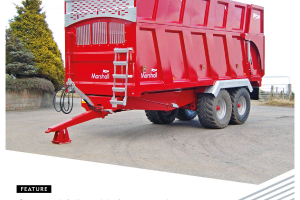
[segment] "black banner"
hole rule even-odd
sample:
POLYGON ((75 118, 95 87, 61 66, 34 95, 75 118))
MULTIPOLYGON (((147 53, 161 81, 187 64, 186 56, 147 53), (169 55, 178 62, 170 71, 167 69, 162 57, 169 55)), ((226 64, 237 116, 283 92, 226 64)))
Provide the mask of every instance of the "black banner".
POLYGON ((52 191, 52 186, 50 185, 17 185, 17 193, 51 193, 52 191))

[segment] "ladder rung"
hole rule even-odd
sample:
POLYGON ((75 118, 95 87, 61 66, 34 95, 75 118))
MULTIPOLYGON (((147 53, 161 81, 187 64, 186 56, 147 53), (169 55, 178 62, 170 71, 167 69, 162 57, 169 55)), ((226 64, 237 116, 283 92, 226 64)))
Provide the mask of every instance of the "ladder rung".
POLYGON ((123 101, 111 100, 110 99, 110 103, 113 104, 123 105, 123 101))
POLYGON ((113 78, 117 78, 126 79, 126 75, 117 74, 113 74, 113 78))
POLYGON ((125 92, 126 90, 126 88, 122 88, 114 87, 111 89, 116 92, 125 92))
POLYGON ((115 53, 127 53, 129 51, 134 49, 131 48, 116 48, 114 49, 115 53))
POLYGON ((125 66, 129 63, 126 61, 115 61, 112 63, 116 66, 125 66))
POLYGON ((128 78, 132 78, 134 76, 130 75, 117 74, 113 74, 113 78, 117 78, 126 79, 128 76, 128 78))

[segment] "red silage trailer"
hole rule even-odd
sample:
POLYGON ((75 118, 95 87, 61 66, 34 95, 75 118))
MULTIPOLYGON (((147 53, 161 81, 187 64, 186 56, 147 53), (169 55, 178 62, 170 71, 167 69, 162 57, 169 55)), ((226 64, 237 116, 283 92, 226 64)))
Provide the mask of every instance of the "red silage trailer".
MULTIPOLYGON (((77 0, 65 0, 65 34, 66 40, 65 69, 66 85, 63 92, 77 92, 83 98, 82 105, 87 112, 49 128, 46 132, 55 132, 54 143, 69 142, 67 128, 74 125, 96 118, 103 118, 107 115, 116 112, 137 109, 145 110, 146 115, 151 122, 162 124, 172 123, 177 118, 181 120, 192 120, 197 114, 202 126, 209 128, 223 128, 230 124, 242 124, 247 120, 250 110, 250 99, 258 99, 258 90, 265 72, 264 8, 258 6, 244 4, 229 0, 77 0)), ((61 105, 62 110, 66 110, 63 99, 61 105)))

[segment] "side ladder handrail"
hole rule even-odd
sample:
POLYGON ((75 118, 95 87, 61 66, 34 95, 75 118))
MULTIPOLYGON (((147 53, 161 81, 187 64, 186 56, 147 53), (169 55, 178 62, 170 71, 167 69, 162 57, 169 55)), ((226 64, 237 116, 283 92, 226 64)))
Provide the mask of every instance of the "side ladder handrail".
MULTIPOLYGON (((113 90, 113 96, 111 100, 112 107, 117 107, 117 105, 121 105, 126 106, 127 102, 127 94, 128 82, 128 78, 132 78, 133 77, 132 75, 128 75, 129 54, 133 49, 131 48, 116 48, 114 49, 115 55, 115 59, 113 63, 114 65, 114 75, 113 73, 114 82, 112 90, 113 90), (125 79, 125 88, 121 87, 116 87, 116 79, 125 79), (117 66, 121 66, 120 67, 126 66, 126 73, 124 74, 116 74, 117 70, 117 66), (116 98, 116 92, 125 92, 124 97, 122 101, 118 101, 116 98), (122 54, 120 53, 126 53, 126 61, 117 61, 118 58, 118 54, 122 54)), ((121 71, 123 71, 123 68, 121 68, 121 71)))

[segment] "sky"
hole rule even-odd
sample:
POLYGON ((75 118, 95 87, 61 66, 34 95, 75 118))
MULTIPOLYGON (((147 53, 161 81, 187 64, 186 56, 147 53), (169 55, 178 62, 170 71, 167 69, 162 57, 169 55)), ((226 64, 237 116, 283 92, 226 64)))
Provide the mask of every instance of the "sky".
MULTIPOLYGON (((299 52, 300 40, 296 36, 300 29, 298 23, 299 25, 300 14, 299 10, 300 2, 295 0, 290 0, 285 3, 281 1, 259 0, 239 0, 239 2, 263 6, 265 10, 265 25, 266 47, 265 51, 266 53, 266 77, 275 76, 286 76, 281 78, 265 78, 262 84, 270 84, 274 82, 278 83, 289 84, 287 83, 295 84, 298 78, 296 71, 299 67, 299 52)), ((42 6, 44 11, 46 12, 46 20, 53 33, 54 39, 57 43, 64 59, 65 48, 64 39, 64 0, 43 0, 42 6)), ((13 18, 16 14, 16 10, 14 4, 21 5, 21 0, 8 0, 3 2, 5 8, 2 12, 1 23, 3 23, 3 28, 8 26, 8 20, 13 18)))

